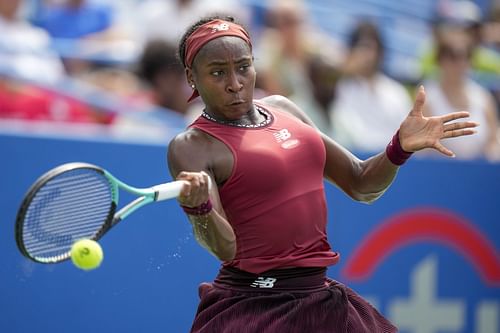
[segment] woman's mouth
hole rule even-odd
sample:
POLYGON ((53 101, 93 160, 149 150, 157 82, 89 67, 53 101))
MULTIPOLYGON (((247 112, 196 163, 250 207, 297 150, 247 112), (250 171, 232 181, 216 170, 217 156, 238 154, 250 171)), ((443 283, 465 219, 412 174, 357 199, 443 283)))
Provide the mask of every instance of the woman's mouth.
POLYGON ((246 101, 242 100, 236 100, 234 101, 233 101, 228 105, 233 106, 242 104, 246 101))

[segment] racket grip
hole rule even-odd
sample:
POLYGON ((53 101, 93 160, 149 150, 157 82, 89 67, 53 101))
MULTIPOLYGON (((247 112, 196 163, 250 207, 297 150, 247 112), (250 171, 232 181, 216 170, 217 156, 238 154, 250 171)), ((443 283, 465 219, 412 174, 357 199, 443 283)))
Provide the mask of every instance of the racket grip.
POLYGON ((167 183, 157 185, 152 187, 156 194, 155 199, 155 201, 159 201, 166 200, 178 197, 182 188, 184 184, 188 184, 186 183, 188 182, 180 180, 182 181, 175 181, 167 183))

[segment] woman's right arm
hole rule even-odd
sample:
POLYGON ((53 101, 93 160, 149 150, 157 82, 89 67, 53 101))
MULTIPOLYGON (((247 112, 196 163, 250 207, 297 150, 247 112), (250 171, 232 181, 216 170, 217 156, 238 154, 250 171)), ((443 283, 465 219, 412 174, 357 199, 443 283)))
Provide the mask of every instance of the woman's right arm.
POLYGON ((231 261, 236 255, 236 238, 233 230, 227 219, 221 204, 217 188, 214 181, 214 176, 211 170, 211 157, 210 145, 205 135, 196 130, 189 130, 175 137, 169 145, 168 154, 168 164, 171 175, 178 180, 184 180, 188 183, 182 189, 178 200, 181 205, 187 207, 198 207, 210 200, 212 207, 209 213, 200 215, 185 213, 192 225, 195 237, 200 244, 221 261, 231 261), (210 182, 214 186, 209 186, 210 182))

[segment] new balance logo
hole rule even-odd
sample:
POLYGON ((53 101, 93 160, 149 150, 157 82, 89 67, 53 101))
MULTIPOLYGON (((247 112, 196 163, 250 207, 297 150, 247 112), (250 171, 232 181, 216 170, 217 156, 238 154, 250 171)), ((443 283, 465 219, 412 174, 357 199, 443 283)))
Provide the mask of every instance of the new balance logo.
POLYGON ((212 33, 214 33, 218 31, 225 31, 229 30, 229 25, 226 23, 222 23, 218 25, 217 25, 212 28, 212 33))
POLYGON ((291 133, 287 130, 289 129, 283 129, 278 132, 273 134, 278 143, 282 143, 281 142, 286 140, 290 138, 291 137, 291 133))
POLYGON ((249 286, 256 288, 272 288, 274 287, 274 283, 278 280, 275 278, 271 278, 259 277, 249 286))
POLYGON ((281 143, 281 147, 284 149, 292 149, 296 147, 301 143, 298 139, 290 139, 292 136, 288 129, 282 129, 277 132, 273 133, 273 135, 278 143, 281 143))

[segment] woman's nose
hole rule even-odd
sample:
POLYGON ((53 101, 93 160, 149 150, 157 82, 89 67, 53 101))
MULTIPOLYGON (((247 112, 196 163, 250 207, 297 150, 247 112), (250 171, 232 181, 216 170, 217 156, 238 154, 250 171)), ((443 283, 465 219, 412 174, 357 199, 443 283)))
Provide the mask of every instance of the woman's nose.
POLYGON ((236 73, 232 73, 234 74, 230 75, 229 81, 227 86, 227 90, 232 93, 240 92, 243 86, 243 85, 240 81, 237 74, 236 73))

